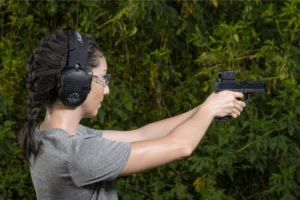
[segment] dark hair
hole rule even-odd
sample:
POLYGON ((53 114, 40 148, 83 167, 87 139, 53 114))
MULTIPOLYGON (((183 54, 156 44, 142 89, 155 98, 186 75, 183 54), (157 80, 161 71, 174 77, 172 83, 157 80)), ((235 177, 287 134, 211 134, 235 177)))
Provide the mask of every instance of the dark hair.
MULTIPOLYGON (((29 162, 29 158, 32 152, 35 156, 38 151, 38 143, 34 138, 34 132, 36 119, 42 106, 51 106, 57 101, 58 97, 57 92, 58 78, 63 68, 67 65, 68 53, 68 36, 67 32, 56 30, 53 34, 42 39, 40 43, 33 51, 29 58, 27 67, 28 75, 26 87, 28 88, 30 92, 27 103, 27 114, 26 121, 23 128, 21 130, 18 135, 18 143, 22 150, 25 161, 29 162)), ((88 69, 96 68, 99 64, 99 60, 98 58, 103 56, 96 43, 93 39, 87 37, 88 49, 88 69)))

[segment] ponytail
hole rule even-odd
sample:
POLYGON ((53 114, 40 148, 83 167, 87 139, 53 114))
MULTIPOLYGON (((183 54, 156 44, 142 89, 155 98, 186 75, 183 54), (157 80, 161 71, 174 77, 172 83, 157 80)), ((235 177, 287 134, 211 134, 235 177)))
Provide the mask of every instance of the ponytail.
POLYGON ((17 139, 19 145, 22 151, 24 159, 28 164, 31 154, 36 155, 39 148, 39 143, 35 135, 36 121, 42 105, 53 105, 57 98, 57 76, 60 74, 61 70, 66 64, 68 52, 68 41, 67 34, 62 31, 56 31, 53 35, 43 38, 39 46, 35 48, 29 58, 27 67, 28 75, 26 86, 30 93, 27 102, 27 114, 24 125, 18 134, 17 139))
POLYGON ((34 137, 35 125, 37 117, 40 111, 39 104, 39 103, 32 100, 33 99, 28 99, 28 103, 27 116, 24 126, 20 132, 18 136, 18 143, 22 150, 25 161, 29 163, 29 159, 32 152, 35 156, 36 155, 38 150, 38 143, 37 141, 34 137))

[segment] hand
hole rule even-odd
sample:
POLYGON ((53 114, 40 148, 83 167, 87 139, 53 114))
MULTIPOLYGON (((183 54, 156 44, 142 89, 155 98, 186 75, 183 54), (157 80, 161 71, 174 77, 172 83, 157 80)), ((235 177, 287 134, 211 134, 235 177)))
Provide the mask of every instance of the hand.
POLYGON ((219 92, 215 92, 211 94, 201 106, 204 106, 208 108, 213 116, 213 117, 217 117, 219 118, 221 117, 230 116, 234 118, 237 118, 243 110, 243 109, 246 105, 245 102, 237 100, 237 98, 242 99, 244 98, 243 94, 239 92, 225 91, 221 91, 219 92))

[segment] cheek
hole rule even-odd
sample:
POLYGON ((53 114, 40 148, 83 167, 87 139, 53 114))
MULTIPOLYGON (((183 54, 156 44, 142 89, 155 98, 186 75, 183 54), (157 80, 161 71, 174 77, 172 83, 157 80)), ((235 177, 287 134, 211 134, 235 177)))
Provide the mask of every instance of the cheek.
POLYGON ((85 118, 89 118, 94 117, 97 115, 98 111, 97 107, 98 105, 96 98, 95 100, 95 95, 94 93, 90 93, 85 101, 82 105, 83 111, 83 115, 85 118))
POLYGON ((104 92, 104 88, 103 87, 99 87, 93 86, 87 98, 87 100, 86 100, 89 107, 94 107, 98 105, 102 99, 103 97, 104 92))
POLYGON ((101 100, 104 94, 104 88, 102 87, 98 87, 97 91, 94 93, 96 94, 95 97, 96 99, 101 100))

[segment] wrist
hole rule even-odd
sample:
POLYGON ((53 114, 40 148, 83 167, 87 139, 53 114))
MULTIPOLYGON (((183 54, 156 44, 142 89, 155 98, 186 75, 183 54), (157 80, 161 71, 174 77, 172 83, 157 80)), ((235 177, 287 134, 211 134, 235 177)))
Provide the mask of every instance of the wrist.
POLYGON ((198 113, 201 113, 201 115, 206 116, 212 119, 215 118, 216 114, 216 113, 213 108, 209 105, 205 104, 202 104, 199 106, 198 113))

